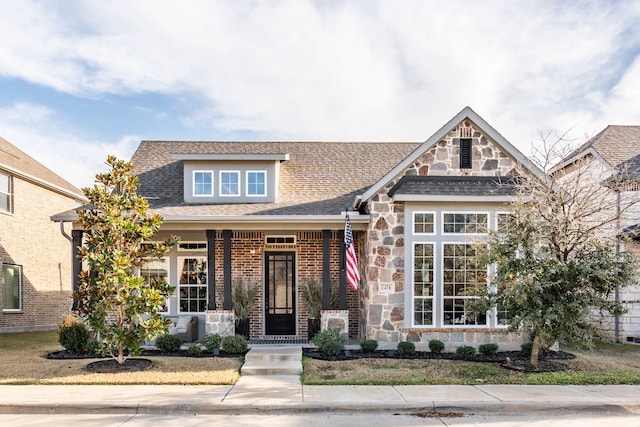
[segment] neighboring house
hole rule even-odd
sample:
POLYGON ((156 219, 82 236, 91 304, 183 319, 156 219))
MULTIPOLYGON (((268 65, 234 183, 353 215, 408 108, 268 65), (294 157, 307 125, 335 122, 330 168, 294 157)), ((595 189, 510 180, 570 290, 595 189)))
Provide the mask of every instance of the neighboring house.
MULTIPOLYGON (((611 224, 604 233, 613 239, 621 235, 631 238, 624 239, 620 249, 628 249, 640 254, 640 206, 638 202, 640 198, 640 126, 629 126, 609 125, 605 129, 576 149, 554 167, 552 173, 564 172, 566 175, 563 180, 583 181, 588 184, 596 183, 609 189, 604 203, 610 206, 612 217, 617 209, 621 210, 620 220, 616 223, 611 224), (579 179, 576 174, 583 175, 579 179)), ((600 319, 602 329, 621 341, 640 342, 640 285, 634 285, 619 293, 618 297, 628 310, 625 314, 617 318, 606 318, 600 319)))
MULTIPOLYGON (((311 142, 220 142, 142 141, 132 158, 139 181, 139 192, 149 200, 152 212, 161 214, 165 220, 158 237, 177 234, 182 240, 166 259, 144 265, 142 274, 151 278, 162 274, 177 290, 167 303, 167 315, 192 314, 199 316, 199 336, 212 331, 226 332, 230 317, 232 281, 239 278, 258 281, 261 285, 250 320, 251 339, 287 338, 304 339, 307 335, 307 310, 298 288, 307 280, 318 277, 327 293, 330 286, 338 285, 342 294, 339 308, 332 310, 326 297, 322 327, 339 327, 353 339, 375 339, 389 346, 403 340, 415 341, 420 349, 425 347, 430 339, 439 338, 451 348, 463 344, 501 343, 501 348, 519 349, 523 337, 503 334, 505 328, 495 310, 476 318, 470 311, 468 289, 487 285, 488 268, 475 261, 471 241, 497 227, 515 194, 512 178, 524 173, 542 177, 542 172, 474 111, 466 107, 423 143, 311 142), (342 256, 346 211, 350 217, 362 280, 357 292, 346 285, 342 256)), ((75 214, 55 215, 55 221, 75 221, 75 214)), ((73 236, 79 244, 82 232, 76 223, 73 236)))
POLYGON ((0 265, 2 272, 0 279, 0 307, 0 332, 12 332, 55 328, 60 323, 63 314, 68 312, 72 302, 71 296, 72 286, 70 255, 70 243, 62 234, 59 226, 50 221, 50 216, 58 212, 76 207, 85 199, 78 189, 5 140, 0 137, 0 265))

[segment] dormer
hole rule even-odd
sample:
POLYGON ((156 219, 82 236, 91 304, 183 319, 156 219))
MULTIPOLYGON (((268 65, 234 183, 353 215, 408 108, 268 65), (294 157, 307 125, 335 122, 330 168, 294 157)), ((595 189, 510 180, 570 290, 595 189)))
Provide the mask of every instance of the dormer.
POLYGON ((271 203, 277 199, 280 167, 280 163, 289 159, 289 154, 240 154, 226 153, 224 154, 172 154, 171 159, 183 162, 184 186, 184 199, 185 203, 202 204, 271 203))

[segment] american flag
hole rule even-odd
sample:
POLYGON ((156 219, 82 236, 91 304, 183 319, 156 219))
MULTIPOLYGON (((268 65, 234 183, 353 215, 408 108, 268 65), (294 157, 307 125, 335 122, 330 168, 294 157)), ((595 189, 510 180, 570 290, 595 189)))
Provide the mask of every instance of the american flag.
POLYGON ((347 281, 355 291, 358 289, 360 278, 356 255, 353 240, 352 230, 348 214, 346 215, 345 230, 345 262, 347 281))

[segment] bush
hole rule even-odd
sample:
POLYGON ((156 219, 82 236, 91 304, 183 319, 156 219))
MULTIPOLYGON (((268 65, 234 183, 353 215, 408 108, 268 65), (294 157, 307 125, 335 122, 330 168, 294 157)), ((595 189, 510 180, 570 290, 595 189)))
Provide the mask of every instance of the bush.
POLYGON ((407 341, 402 341, 404 342, 399 342, 397 348, 397 355, 401 357, 407 357, 412 356, 415 354, 416 348, 415 350, 415 345, 413 342, 407 341))
POLYGON ((89 332, 86 326, 78 319, 72 316, 66 316, 59 328, 58 337, 59 343, 69 352, 79 354, 86 351, 86 347, 89 341, 89 332))
POLYGON ((165 334, 157 337, 155 345, 162 351, 166 353, 171 352, 175 352, 179 351, 182 344, 182 341, 179 336, 171 334, 165 334))
POLYGON ((439 340, 434 339, 429 341, 428 345, 431 352, 436 354, 440 354, 444 351, 445 347, 445 346, 443 342, 439 340))
POLYGON ((323 345, 327 342, 331 341, 335 341, 339 342, 344 346, 345 340, 340 330, 336 328, 331 329, 326 329, 319 332, 316 335, 312 340, 312 343, 317 347, 321 349, 323 345))
POLYGON ((187 356, 190 357, 197 357, 201 355, 202 353, 202 349, 199 344, 195 344, 190 346, 187 348, 187 356))
POLYGON ((97 340, 93 339, 89 339, 86 344, 84 349, 86 353, 91 354, 99 354, 100 352, 100 344, 97 340))
POLYGON ((371 340, 366 340, 361 342, 360 345, 362 351, 367 354, 372 353, 378 348, 378 343, 376 340, 370 339, 371 340))
POLYGON ((521 345, 521 351, 524 357, 529 357, 531 356, 532 348, 532 344, 530 341, 529 343, 525 343, 521 345))
POLYGON ((471 346, 461 346, 456 349, 456 354, 458 358, 465 360, 471 360, 475 357, 476 351, 475 347, 471 346))
POLYGON ((494 355, 497 353, 498 349, 498 344, 492 343, 486 343, 488 344, 484 344, 480 345, 478 349, 480 353, 484 355, 485 356, 489 356, 494 355))
POLYGON ((200 342, 205 348, 208 352, 213 352, 215 348, 220 348, 222 339, 222 336, 216 333, 212 334, 206 334, 200 342))
POLYGON ((344 348, 344 343, 339 341, 328 341, 324 343, 320 349, 325 355, 332 357, 338 356, 340 353, 344 348))
POLYGON ((237 335, 230 335, 222 338, 221 343, 221 347, 226 353, 230 353, 234 354, 239 353, 243 353, 247 350, 248 346, 247 340, 243 336, 237 335))

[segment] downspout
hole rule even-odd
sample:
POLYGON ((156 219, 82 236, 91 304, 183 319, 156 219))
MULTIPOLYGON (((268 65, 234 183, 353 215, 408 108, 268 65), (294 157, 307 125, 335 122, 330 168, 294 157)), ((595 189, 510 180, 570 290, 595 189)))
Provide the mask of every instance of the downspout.
POLYGON ((73 241, 72 237, 68 235, 64 229, 64 221, 59 221, 60 225, 60 232, 71 244, 73 241))

